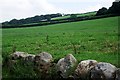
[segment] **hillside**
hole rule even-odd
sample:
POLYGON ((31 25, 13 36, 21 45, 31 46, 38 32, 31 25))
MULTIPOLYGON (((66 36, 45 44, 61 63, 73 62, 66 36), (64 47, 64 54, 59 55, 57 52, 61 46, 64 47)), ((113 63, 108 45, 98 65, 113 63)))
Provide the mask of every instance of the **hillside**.
POLYGON ((17 76, 22 77, 26 75, 31 77, 35 77, 35 72, 31 70, 33 68, 29 67, 30 70, 25 70, 29 68, 27 67, 20 66, 20 64, 17 64, 16 67, 13 68, 12 73, 8 68, 8 67, 5 62, 8 56, 9 55, 13 53, 13 51, 19 51, 26 52, 30 54, 37 54, 41 52, 48 52, 53 56, 54 60, 54 62, 56 62, 61 58, 68 54, 73 54, 78 61, 90 59, 94 59, 98 61, 102 61, 111 63, 118 67, 120 67, 120 65, 118 62, 118 57, 120 56, 118 53, 118 17, 110 17, 108 18, 104 18, 100 19, 83 21, 67 23, 57 24, 45 26, 38 27, 24 28, 17 28, 3 29, 2 32, 2 54, 4 67, 3 68, 3 77, 19 77, 17 76))
MULTIPOLYGON (((82 17, 87 16, 92 16, 96 15, 96 11, 91 12, 84 13, 78 14, 74 14, 78 17, 82 17)), ((70 14, 68 15, 63 16, 59 17, 53 18, 50 20, 55 20, 66 19, 71 17, 70 14)))
POLYGON ((80 56, 85 56, 80 59, 86 59, 90 58, 94 59, 101 60, 114 63, 115 65, 116 61, 116 57, 115 54, 117 54, 117 49, 118 41, 118 18, 116 17, 111 17, 109 18, 105 18, 101 19, 76 22, 60 24, 51 25, 38 27, 27 28, 3 29, 3 58, 8 54, 12 53, 12 49, 15 47, 17 51, 24 51, 29 53, 34 54, 44 51, 51 52, 49 53, 53 54, 55 59, 58 59, 66 54, 71 53, 72 53, 79 59, 80 56), (76 46, 76 50, 75 52, 73 46, 76 46), (108 57, 109 54, 109 59, 104 58, 107 57, 108 57), (98 58, 99 56, 104 56, 99 58, 98 58))
POLYGON ((9 28, 24 27, 39 26, 44 25, 50 25, 50 24, 63 23, 69 22, 73 21, 71 22, 75 21, 73 22, 78 21, 85 19, 89 19, 89 17, 91 17, 95 16, 96 12, 96 11, 93 12, 89 12, 80 14, 66 14, 62 16, 63 15, 59 13, 55 14, 51 14, 36 16, 27 18, 18 20, 16 19, 12 19, 11 21, 7 21, 2 23, 2 28, 9 28), (74 17, 72 17, 72 15, 76 16, 74 17))

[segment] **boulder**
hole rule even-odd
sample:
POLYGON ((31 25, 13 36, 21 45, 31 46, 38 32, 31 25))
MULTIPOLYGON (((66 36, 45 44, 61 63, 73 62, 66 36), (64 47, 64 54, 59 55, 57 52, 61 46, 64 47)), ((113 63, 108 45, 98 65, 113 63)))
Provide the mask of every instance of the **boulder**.
POLYGON ((33 62, 35 57, 35 55, 31 54, 27 54, 25 58, 26 61, 33 62))
POLYGON ((46 52, 41 52, 43 53, 38 54, 35 56, 35 60, 34 60, 36 63, 43 64, 43 65, 48 63, 52 62, 53 59, 51 54, 50 54, 46 52))
POLYGON ((71 54, 68 54, 64 59, 66 63, 67 61, 68 65, 73 66, 74 66, 74 65, 77 61, 75 57, 71 54))
POLYGON ((120 80, 120 68, 117 68, 116 73, 116 79, 114 80, 120 80))
POLYGON ((42 53, 36 55, 34 59, 35 65, 37 69, 37 70, 42 71, 46 73, 51 65, 52 59, 53 61, 52 55, 46 52, 42 52, 42 53))
POLYGON ((85 61, 81 61, 78 65, 76 70, 75 71, 75 76, 76 78, 80 78, 84 79, 88 78, 89 72, 98 62, 95 60, 83 60, 85 61))
POLYGON ((15 52, 9 56, 13 59, 11 60, 21 59, 25 59, 25 57, 26 57, 28 53, 16 51, 17 52, 15 52))
POLYGON ((100 62, 92 68, 90 72, 90 79, 94 80, 98 79, 101 80, 115 80, 116 71, 116 67, 113 65, 109 63, 104 62, 100 62))
POLYGON ((70 75, 70 73, 72 69, 75 65, 77 61, 73 55, 71 54, 69 54, 63 58, 61 58, 58 62, 56 66, 57 67, 57 71, 62 78, 68 78, 70 75))

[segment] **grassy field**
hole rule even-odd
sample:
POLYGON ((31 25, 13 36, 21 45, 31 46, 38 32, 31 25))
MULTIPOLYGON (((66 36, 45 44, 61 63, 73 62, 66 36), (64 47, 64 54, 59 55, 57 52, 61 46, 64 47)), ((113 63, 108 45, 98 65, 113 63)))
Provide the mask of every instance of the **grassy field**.
POLYGON ((2 32, 2 53, 3 59, 10 54, 11 54, 14 49, 15 49, 18 51, 22 51, 27 52, 31 54, 37 54, 41 52, 46 52, 51 53, 55 60, 57 60, 63 57, 67 54, 71 53, 75 56, 78 61, 88 59, 94 59, 100 61, 104 61, 109 62, 116 65, 116 66, 120 66, 120 65, 118 65, 118 24, 118 17, 112 17, 108 18, 105 18, 101 19, 91 20, 76 22, 67 23, 50 25, 46 26, 35 27, 27 28, 19 28, 3 29, 2 32))
MULTIPOLYGON (((87 12, 89 13, 77 14, 76 13, 77 17, 88 16, 92 16, 96 14, 96 12, 87 12)), ((52 18, 52 20, 56 20, 63 19, 70 18, 70 15, 66 15, 68 16, 56 17, 57 18, 52 18)))

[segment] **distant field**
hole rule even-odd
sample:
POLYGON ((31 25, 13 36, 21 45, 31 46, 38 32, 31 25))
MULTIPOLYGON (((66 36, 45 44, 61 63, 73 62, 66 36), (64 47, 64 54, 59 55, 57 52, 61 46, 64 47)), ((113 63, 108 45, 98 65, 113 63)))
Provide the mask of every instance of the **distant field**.
MULTIPOLYGON (((88 16, 92 16, 96 14, 96 12, 87 12, 89 13, 77 14, 76 13, 77 17, 88 16)), ((53 18, 52 19, 52 20, 56 20, 63 19, 70 18, 70 15, 66 16, 59 17, 53 18)))
POLYGON ((105 18, 101 19, 91 20, 76 22, 67 23, 50 25, 46 26, 35 27, 27 28, 19 28, 3 29, 2 46, 2 54, 3 58, 4 58, 10 54, 12 53, 13 49, 17 48, 15 49, 18 51, 22 51, 27 52, 33 54, 37 54, 44 51, 52 54, 55 60, 57 60, 63 57, 67 54, 71 53, 76 57, 78 61, 88 59, 94 59, 100 61, 104 61, 109 62, 116 65, 116 66, 120 66, 120 65, 118 65, 118 24, 118 17, 111 17, 109 18, 105 18))
POLYGON ((93 16, 97 13, 95 12, 87 12, 89 13, 77 14, 77 17, 86 16, 93 16))

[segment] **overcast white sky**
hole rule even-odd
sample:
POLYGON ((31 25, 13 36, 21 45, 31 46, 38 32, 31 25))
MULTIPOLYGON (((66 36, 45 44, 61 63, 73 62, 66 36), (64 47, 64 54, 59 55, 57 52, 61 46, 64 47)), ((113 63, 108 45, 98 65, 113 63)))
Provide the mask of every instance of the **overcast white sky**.
POLYGON ((32 17, 36 15, 46 14, 57 13, 83 13, 92 11, 96 11, 101 8, 104 7, 109 8, 115 0, 0 0, 0 22, 8 21, 15 18, 15 19, 19 19, 23 18, 32 17))

